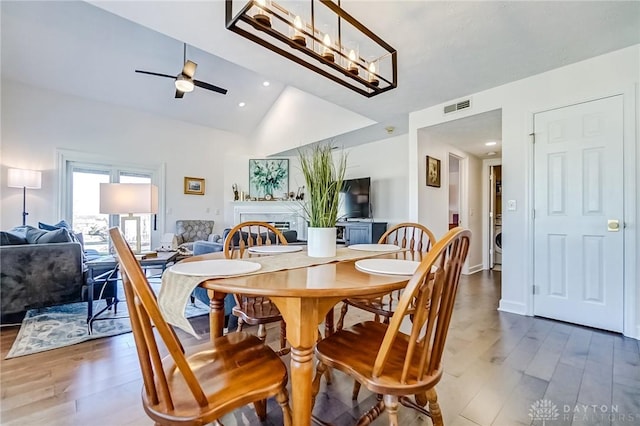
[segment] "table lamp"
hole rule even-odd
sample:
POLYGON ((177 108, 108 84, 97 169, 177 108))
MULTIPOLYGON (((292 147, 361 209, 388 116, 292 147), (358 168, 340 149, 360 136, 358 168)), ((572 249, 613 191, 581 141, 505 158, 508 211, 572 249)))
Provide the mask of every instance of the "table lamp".
POLYGON ((158 210, 158 190, 157 186, 151 184, 133 183, 100 183, 100 213, 107 214, 116 214, 121 215, 121 222, 120 226, 125 238, 132 246, 133 251, 136 253, 141 253, 141 234, 140 217, 133 216, 133 214, 155 214, 158 210), (133 222, 135 227, 135 244, 132 244, 131 234, 126 226, 127 222, 133 222))
POLYGON ((23 197, 22 226, 26 225, 26 217, 28 214, 26 211, 26 189, 41 189, 41 171, 21 169, 8 169, 7 184, 8 187, 19 188, 23 188, 23 197))

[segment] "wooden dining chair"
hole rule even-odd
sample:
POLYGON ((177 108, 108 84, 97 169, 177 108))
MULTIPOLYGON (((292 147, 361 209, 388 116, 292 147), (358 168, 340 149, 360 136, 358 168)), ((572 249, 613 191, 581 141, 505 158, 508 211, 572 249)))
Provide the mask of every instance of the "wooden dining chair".
MULTIPOLYGON (((266 341, 266 329, 264 325, 275 322, 280 322, 280 346, 279 355, 284 355, 291 349, 286 347, 286 325, 278 308, 267 297, 247 294, 235 294, 236 306, 232 308, 232 314, 238 317, 238 331, 242 331, 244 324, 258 325, 257 337, 263 341, 266 341)), ((223 249, 225 257, 229 259, 246 257, 250 253, 249 249, 254 246, 271 245, 288 245, 287 241, 282 232, 269 223, 254 221, 247 221, 234 226, 227 235, 223 249)))
POLYGON ((318 343, 315 352, 318 362, 313 385, 314 402, 319 389, 321 376, 328 367, 339 370, 349 375, 371 391, 383 395, 378 404, 360 418, 358 425, 368 425, 386 409, 389 416, 389 425, 397 425, 398 402, 412 407, 431 417, 435 426, 444 424, 434 388, 443 374, 442 357, 462 267, 469 249, 471 232, 458 227, 451 230, 428 252, 404 290, 389 324, 372 321, 363 322, 338 331, 318 343), (402 322, 411 328, 409 335, 399 331, 402 322), (410 399, 411 394, 415 396, 415 402, 410 399), (403 321, 410 316, 412 321, 403 321), (422 408, 428 404, 428 409, 422 408))
POLYGON ((118 228, 110 228, 109 233, 119 262, 134 337, 144 382, 142 400, 145 412, 158 425, 202 425, 213 422, 219 424, 217 419, 242 406, 253 403, 258 416, 263 422, 266 418, 266 398, 274 396, 283 410, 284 425, 291 425, 291 417, 286 386, 288 377, 286 367, 279 357, 256 337, 246 333, 233 333, 185 350, 172 327, 165 321, 160 312, 155 294, 135 257, 118 228), (168 355, 161 358, 161 343, 166 347, 168 355))
MULTIPOLYGON (((396 225, 384 233, 380 238, 378 244, 393 244, 406 249, 412 252, 428 252, 436 242, 434 234, 425 226, 418 223, 405 222, 396 225)), ((352 306, 373 313, 377 322, 381 317, 384 323, 388 323, 394 312, 402 290, 397 290, 382 296, 371 298, 352 298, 344 300, 336 327, 339 330, 343 328, 344 322, 349 306, 352 306)))

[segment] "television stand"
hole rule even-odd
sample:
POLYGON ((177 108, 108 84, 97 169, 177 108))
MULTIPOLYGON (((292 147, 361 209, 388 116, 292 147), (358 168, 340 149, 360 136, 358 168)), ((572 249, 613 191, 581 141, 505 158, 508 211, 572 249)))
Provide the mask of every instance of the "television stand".
POLYGON ((369 244, 376 243, 386 230, 387 226, 387 222, 359 221, 340 221, 336 223, 337 233, 337 243, 344 243, 346 246, 356 244, 369 244))

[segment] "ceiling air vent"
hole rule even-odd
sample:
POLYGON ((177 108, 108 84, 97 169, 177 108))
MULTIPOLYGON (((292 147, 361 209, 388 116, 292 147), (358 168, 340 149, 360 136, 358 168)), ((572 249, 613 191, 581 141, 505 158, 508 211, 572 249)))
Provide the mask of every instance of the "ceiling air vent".
POLYGON ((465 109, 470 107, 470 100, 465 100, 460 102, 446 106, 444 108, 444 112, 445 114, 450 113, 461 110, 461 109, 465 109))

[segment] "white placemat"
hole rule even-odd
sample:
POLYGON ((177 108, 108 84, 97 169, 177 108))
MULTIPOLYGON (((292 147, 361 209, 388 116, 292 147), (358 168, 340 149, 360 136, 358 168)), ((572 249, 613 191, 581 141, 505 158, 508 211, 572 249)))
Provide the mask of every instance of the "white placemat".
POLYGON ((400 251, 401 247, 391 244, 354 244, 347 247, 352 250, 367 251, 374 251, 387 252, 400 251))
POLYGON ((363 259, 355 262, 355 265, 358 270, 369 273, 389 275, 413 275, 420 264, 420 262, 407 260, 391 259, 363 259))
POLYGON ((169 268, 173 273, 192 276, 200 276, 207 277, 240 275, 258 271, 262 266, 260 263, 234 259, 214 259, 212 260, 207 260, 179 263, 169 268))
POLYGON ((248 248, 248 252, 259 254, 273 254, 290 253, 295 252, 302 251, 303 247, 299 245, 264 245, 262 246, 253 246, 248 248))

